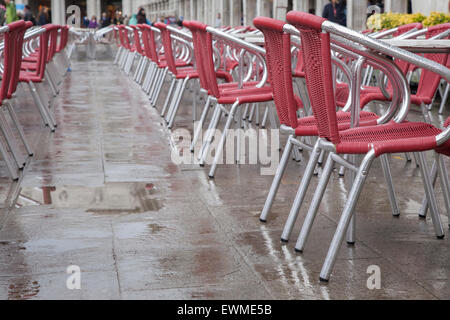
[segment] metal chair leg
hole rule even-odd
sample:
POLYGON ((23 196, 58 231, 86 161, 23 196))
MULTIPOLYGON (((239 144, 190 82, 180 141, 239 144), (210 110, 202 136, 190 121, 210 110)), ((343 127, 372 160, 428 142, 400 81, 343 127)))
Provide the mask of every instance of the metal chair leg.
POLYGON ((392 177, 388 160, 388 154, 384 154, 380 156, 380 158, 383 172, 386 182, 388 194, 393 216, 399 216, 400 214, 400 210, 399 210, 396 198, 392 180, 392 177))
POLYGON ((444 233, 440 216, 431 179, 430 180, 429 172, 428 168, 426 164, 425 159, 423 152, 418 152, 417 156, 420 162, 421 174, 425 189, 425 193, 427 197, 431 216, 436 235, 437 238, 440 239, 444 238, 444 233))
POLYGON ((22 127, 19 121, 11 101, 6 101, 5 104, 13 121, 13 122, 19 133, 19 135, 24 146, 29 156, 33 156, 33 152, 30 146, 29 145, 22 127))
POLYGON ((7 144, 16 163, 18 168, 21 169, 25 166, 26 161, 23 158, 19 150, 15 140, 14 135, 7 121, 4 113, 6 109, 2 108, 0 110, 0 128, 7 143, 7 144))
POLYGON ((448 217, 448 224, 450 228, 450 189, 447 170, 444 162, 442 158, 442 156, 437 153, 435 153, 436 160, 437 164, 437 170, 439 175, 439 179, 441 184, 441 187, 446 208, 448 217))
MULTIPOLYGON (((428 201, 426 195, 425 195, 422 201, 422 204, 419 213, 419 217, 422 218, 426 218, 426 217, 428 210, 428 201)), ((437 179, 438 174, 437 171, 437 165, 436 161, 434 161, 432 167, 430 175, 430 178, 433 186, 435 186, 437 179)))
POLYGON ((0 152, 6 164, 9 174, 13 181, 19 180, 18 179, 19 177, 17 167, 15 164, 14 160, 11 159, 9 154, 7 150, 1 141, 0 142, 0 152))
MULTIPOLYGON (((354 245, 356 241, 356 214, 353 214, 348 227, 346 235, 346 240, 347 244, 352 245, 354 245)), ((351 190, 352 187, 356 177, 356 172, 352 170, 348 170, 347 176, 347 180, 348 190, 351 190)), ((348 160, 352 163, 355 164, 357 160, 357 156, 355 155, 346 155, 348 156, 346 160, 348 160)))
POLYGON ((118 50, 117 50, 115 58, 113 64, 117 65, 116 64, 118 63, 119 59, 120 56, 123 48, 121 47, 120 46, 118 50))
POLYGON ((183 81, 184 80, 178 79, 176 82, 174 91, 172 97, 171 96, 169 107, 164 119, 167 125, 169 122, 175 107, 176 101, 180 93, 183 81))
POLYGON ((291 139, 295 139, 294 135, 290 135, 287 140, 284 151, 273 180, 262 211, 259 219, 263 222, 267 222, 267 217, 269 213, 278 190, 280 183, 285 171, 290 154, 292 150, 293 145, 291 139))
POLYGON ((291 208, 289 215, 285 224, 283 232, 280 240, 287 242, 292 231, 294 225, 299 213, 300 209, 308 188, 316 165, 321 152, 321 148, 319 146, 319 138, 315 143, 311 152, 310 157, 303 176, 300 183, 297 193, 291 208))
POLYGON ((202 167, 205 163, 206 157, 209 151, 212 140, 214 136, 215 130, 216 130, 222 114, 221 106, 218 104, 216 104, 215 111, 209 127, 206 133, 206 138, 202 147, 199 157, 199 163, 202 167))
POLYGON ((167 108, 171 99, 169 98, 171 98, 174 87, 177 82, 176 78, 174 77, 171 82, 171 84, 164 103, 163 107, 161 111, 161 117, 164 117, 166 113, 167 108))
MULTIPOLYGON (((330 153, 326 162, 323 172, 316 189, 310 206, 304 222, 300 233, 295 246, 295 250, 299 252, 303 252, 306 241, 311 229, 321 201, 324 194, 332 172, 334 163, 334 162, 330 153)), ((284 236, 288 236, 292 230, 295 220, 292 220, 289 226, 285 227, 283 234, 282 239, 288 239, 288 237, 284 238, 284 236)), ((295 219, 298 215, 298 212, 295 217, 295 219)))
POLYGON ((208 96, 204 107, 199 121, 196 128, 195 129, 193 138, 192 142, 190 146, 190 152, 194 152, 197 141, 201 134, 203 127, 203 125, 206 119, 208 112, 210 108, 211 96, 208 96))
POLYGON ((263 116, 261 123, 261 128, 265 128, 266 126, 267 119, 269 110, 269 105, 266 105, 266 106, 263 116))
POLYGON ((365 156, 358 170, 355 181, 349 193, 345 206, 334 235, 325 260, 320 273, 320 281, 328 281, 337 257, 338 252, 343 240, 348 226, 352 217, 358 199, 372 163, 375 157, 375 151, 371 150, 365 156))
POLYGON ((168 71, 167 67, 163 72, 163 73, 158 84, 157 90, 155 92, 153 100, 151 100, 152 105, 155 107, 158 100, 162 87, 168 71))
MULTIPOLYGON (((46 106, 44 103, 44 108, 47 113, 49 121, 55 129, 57 126, 56 122, 53 117, 50 110, 50 100, 46 106)), ((45 101, 46 93, 43 87, 43 84, 41 83, 36 83, 36 86, 37 92, 41 99, 41 101, 45 101)))
POLYGON ((441 96, 441 104, 439 110, 439 114, 442 114, 447 101, 450 89, 450 84, 448 83, 447 82, 446 87, 443 96, 441 96))
POLYGON ((44 123, 47 127, 48 126, 53 132, 55 129, 49 119, 48 116, 46 109, 37 92, 36 87, 32 81, 28 82, 29 88, 36 105, 40 113, 44 123))
POLYGON ((230 111, 220 140, 216 150, 215 151, 215 156, 211 167, 209 173, 209 178, 214 178, 215 173, 217 165, 217 164, 220 160, 225 142, 227 134, 233 120, 234 115, 236 111, 236 109, 239 105, 239 101, 236 101, 232 106, 230 111))
POLYGON ((169 129, 173 127, 173 124, 177 113, 179 109, 181 100, 183 95, 185 91, 186 85, 189 80, 189 76, 182 81, 180 91, 176 97, 175 105, 170 118, 169 119, 168 127, 169 129))

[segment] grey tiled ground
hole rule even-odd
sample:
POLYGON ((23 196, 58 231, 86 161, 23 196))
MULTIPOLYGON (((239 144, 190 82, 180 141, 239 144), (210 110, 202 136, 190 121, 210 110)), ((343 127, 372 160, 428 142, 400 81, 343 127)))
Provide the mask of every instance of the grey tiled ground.
MULTIPOLYGON (((319 271, 345 200, 345 182, 334 173, 322 202, 317 220, 303 255, 298 254, 292 249, 301 224, 295 227, 292 241, 287 244, 279 242, 281 232, 308 156, 300 162, 290 162, 268 222, 264 224, 257 219, 273 177, 261 176, 258 165, 220 166, 214 180, 207 179, 207 167, 176 165, 171 162, 170 133, 162 123, 158 110, 151 108, 138 86, 113 66, 111 60, 100 53, 97 61, 87 61, 82 51, 73 59, 72 72, 65 78, 54 104, 55 115, 60 125, 52 135, 43 127, 28 91, 20 88, 18 106, 21 120, 36 151, 18 183, 9 183, 3 164, 0 170, 0 191, 3 208, 0 212, 0 299, 204 299, 220 298, 232 299, 450 299, 450 236, 441 241, 435 238, 431 221, 418 219, 417 213, 423 193, 419 171, 413 163, 407 163, 402 154, 389 156, 401 212, 400 218, 392 218, 379 163, 375 162, 357 208, 357 242, 354 246, 342 245, 330 284, 321 284, 318 280, 319 271), (381 267, 382 285, 380 290, 367 290, 367 268, 370 264, 381 267), (66 269, 70 264, 81 267, 81 290, 68 290, 66 269), (18 207, 7 208, 18 193, 18 207), (33 206, 28 199, 41 203, 33 206)), ((185 96, 175 127, 192 129, 190 95, 185 96)), ((448 226, 439 186, 437 190, 443 222, 448 226)), ((420 119, 420 114, 413 109, 410 119, 420 119)), ((301 220, 311 197, 309 193, 302 211, 301 220)), ((437 124, 448 115, 440 118, 432 113, 437 124)), ((318 182, 314 177, 312 187, 318 182)))

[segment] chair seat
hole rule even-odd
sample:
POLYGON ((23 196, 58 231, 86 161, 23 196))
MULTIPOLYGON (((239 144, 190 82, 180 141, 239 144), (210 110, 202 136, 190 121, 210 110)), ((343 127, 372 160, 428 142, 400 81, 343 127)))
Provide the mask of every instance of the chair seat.
MULTIPOLYGON (((435 136, 443 131, 429 124, 421 122, 410 122, 396 123, 392 121, 386 124, 366 127, 361 127, 350 129, 340 132, 340 142, 336 146, 337 153, 350 154, 366 154, 370 149, 374 148, 376 156, 387 153, 391 153, 410 152, 431 150, 436 148, 436 143, 435 136)), ((450 148, 450 141, 448 141, 438 148, 444 150, 450 148)))
MULTIPOLYGON (((226 92, 227 91, 233 90, 237 90, 239 84, 236 82, 228 82, 230 83, 226 83, 218 84, 219 90, 226 92)), ((244 82, 243 84, 243 88, 255 88, 255 86, 260 82, 258 81, 251 81, 247 82, 244 82)))
POLYGON ((259 88, 253 87, 251 88, 247 88, 232 90, 233 89, 221 91, 221 95, 217 102, 220 104, 232 104, 239 100, 239 104, 252 103, 260 102, 264 102, 273 100, 273 96, 271 87, 265 87, 259 88))
POLYGON ((177 72, 176 79, 184 79, 188 77, 191 78, 198 78, 199 76, 198 72, 195 68, 189 67, 187 68, 178 69, 177 72))
MULTIPOLYGON (((178 69, 178 67, 182 67, 191 66, 192 64, 193 63, 189 63, 183 60, 178 59, 175 61, 175 65, 178 69)), ((167 62, 165 61, 160 61, 159 66, 160 68, 164 68, 167 67, 167 62)))
POLYGON ((22 62, 21 66, 21 70, 30 70, 34 71, 37 70, 38 66, 36 62, 22 62))
POLYGON ((37 83, 42 82, 42 78, 39 76, 34 72, 21 71, 19 75, 19 81, 22 82, 33 82, 37 83))
MULTIPOLYGON (((295 130, 295 134, 298 136, 318 136, 318 131, 316 119, 312 115, 307 117, 299 118, 298 121, 298 126, 295 130)), ((363 111, 360 111, 360 126, 372 126, 377 124, 378 117, 375 113, 363 111)), ((347 112, 339 111, 337 115, 338 126, 339 130, 346 130, 350 128, 351 117, 351 113, 347 112)))
MULTIPOLYGON (((390 101, 390 99, 386 98, 379 87, 364 86, 360 92, 360 107, 362 108, 370 102, 373 101, 390 101)), ((348 86, 345 82, 337 85, 336 90, 336 104, 341 107, 345 105, 349 93, 348 90, 348 86)), ((411 101, 412 104, 419 105, 423 104, 427 105, 432 103, 432 101, 429 97, 413 95, 410 95, 411 101)), ((388 92, 392 94, 390 89, 388 92)))

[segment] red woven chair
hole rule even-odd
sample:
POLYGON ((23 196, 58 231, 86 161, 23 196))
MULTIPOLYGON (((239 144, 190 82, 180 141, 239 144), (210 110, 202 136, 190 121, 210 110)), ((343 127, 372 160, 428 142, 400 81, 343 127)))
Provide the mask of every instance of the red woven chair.
POLYGON ((68 70, 70 66, 70 62, 65 50, 67 46, 69 35, 69 26, 61 26, 59 32, 59 41, 56 50, 56 56, 58 60, 58 64, 56 65, 60 65, 62 70, 60 72, 61 75, 65 75, 68 70))
MULTIPOLYGON (((22 20, 9 24, 1 29, 3 36, 3 72, 1 76, 0 97, 0 105, 8 111, 15 128, 18 130, 20 137, 29 154, 32 155, 28 145, 22 128, 19 122, 12 103, 17 86, 19 73, 22 60, 23 37, 27 29, 31 27, 32 23, 26 23, 22 20)), ((15 180, 19 179, 17 169, 22 169, 26 163, 16 143, 14 134, 5 116, 5 112, 0 112, 0 128, 10 150, 14 160, 11 159, 8 151, 2 143, 0 143, 0 151, 7 166, 11 178, 15 180)))
POLYGON ((34 37, 39 37, 39 43, 38 54, 34 70, 21 70, 19 77, 19 82, 27 83, 31 93, 41 115, 45 125, 48 126, 54 132, 57 125, 49 109, 49 105, 45 96, 42 86, 45 74, 47 62, 50 58, 51 50, 49 54, 49 39, 51 34, 54 34, 58 27, 55 25, 47 24, 38 32, 34 34, 34 37))
MULTIPOLYGON (((53 95, 55 97, 59 91, 57 86, 61 81, 60 77, 58 77, 58 72, 53 64, 53 60, 57 52, 58 36, 58 31, 61 27, 57 25, 52 25, 50 24, 43 27, 49 31, 49 41, 45 63, 46 67, 44 72, 46 80, 47 79, 53 95)), ((25 71, 36 71, 40 66, 39 55, 30 55, 29 57, 25 57, 21 68, 25 71)))
POLYGON ((138 52, 140 56, 138 64, 135 71, 134 79, 138 84, 142 84, 144 74, 147 69, 148 64, 151 59, 150 54, 150 50, 148 42, 148 31, 151 27, 145 24, 138 24, 134 30, 135 43, 138 43, 139 47, 138 52))
MULTIPOLYGON (((191 152, 194 152, 195 147, 202 131, 204 123, 208 115, 211 106, 217 103, 216 97, 212 94, 212 90, 208 78, 208 70, 203 62, 205 58, 203 56, 206 45, 206 34, 203 30, 204 26, 195 21, 184 21, 183 23, 191 32, 193 40, 194 52, 196 66, 199 76, 200 87, 206 92, 208 96, 195 131, 190 148, 191 152)), ((216 78, 224 81, 224 83, 218 83, 218 87, 220 91, 225 92, 229 89, 237 89, 239 85, 237 82, 234 82, 227 66, 224 68, 220 67, 224 64, 221 63, 221 65, 215 72, 216 78)), ((244 82, 242 87, 247 88, 255 87, 259 83, 255 80, 250 82, 244 82)), ((221 60, 226 59, 224 46, 220 46, 219 50, 221 55, 221 60)), ((229 61, 229 59, 224 61, 229 61)))
MULTIPOLYGON (((280 129, 290 134, 266 200, 264 207, 260 216, 260 221, 266 221, 283 175, 293 146, 299 147, 312 151, 305 172, 303 176, 293 205, 281 237, 282 241, 288 241, 303 201, 320 154, 320 141, 313 146, 303 143, 296 138, 301 137, 318 137, 319 131, 316 120, 313 116, 298 118, 296 112, 300 103, 294 94, 292 85, 293 81, 293 76, 290 70, 292 56, 290 52, 291 45, 290 36, 285 30, 290 30, 285 22, 265 17, 257 17, 253 22, 256 27, 262 31, 265 40, 266 58, 273 91, 274 100, 281 125, 280 129)), ((339 130, 349 129, 351 125, 351 112, 338 111, 336 115, 339 130)), ((360 126, 367 126, 376 125, 378 121, 378 116, 370 112, 360 111, 360 126)), ((392 194, 390 198, 394 216, 399 214, 392 189, 388 188, 392 194)), ((392 186, 388 166, 383 166, 388 186, 392 186)))
MULTIPOLYGON (((215 151, 215 156, 209 172, 209 177, 213 178, 219 161, 221 157, 227 134, 239 106, 243 104, 252 103, 256 103, 272 101, 272 90, 269 86, 255 85, 255 83, 251 83, 239 89, 236 84, 219 84, 217 81, 217 74, 215 70, 214 61, 213 36, 212 32, 215 32, 216 36, 226 36, 226 34, 218 30, 196 21, 190 21, 190 29, 197 34, 198 39, 197 44, 200 48, 198 51, 202 54, 201 62, 203 63, 203 68, 205 75, 205 82, 208 86, 208 92, 217 102, 204 143, 198 156, 201 166, 205 165, 205 160, 209 150, 213 133, 217 127, 223 113, 227 113, 228 117, 221 138, 215 151), (229 111, 224 109, 222 105, 233 105, 229 111)), ((232 37, 228 39, 232 42, 232 37)), ((256 46, 255 50, 260 50, 256 46)))
MULTIPOLYGON (((164 49, 165 65, 167 65, 168 71, 172 79, 169 90, 167 95, 160 115, 164 117, 169 129, 173 126, 174 121, 179 108, 181 99, 187 84, 190 79, 198 79, 199 76, 197 70, 192 66, 190 62, 184 61, 184 59, 182 64, 175 56, 173 50, 173 39, 171 33, 172 31, 163 23, 156 23, 155 27, 161 31, 161 36, 164 49)), ((159 96, 156 96, 154 102, 155 104, 159 96)))
MULTIPOLYGON (((423 69, 421 75, 418 87, 416 94, 411 95, 411 102, 423 108, 427 107, 429 108, 433 100, 439 85, 441 78, 441 76, 429 70, 423 69)), ((362 108, 368 103, 372 101, 391 101, 390 97, 384 95, 379 87, 371 87, 365 86, 361 93, 361 98, 360 103, 362 108)), ((441 33, 449 29, 450 23, 446 23, 427 28, 426 37, 428 39, 441 33)), ((443 65, 447 65, 448 54, 425 53, 424 58, 434 61, 443 65)), ((411 64, 399 59, 394 60, 402 72, 406 75, 411 69, 411 64)), ((387 91, 392 95, 392 89, 390 83, 386 87, 387 91)), ((341 91, 341 95, 345 97, 345 95, 341 91)))
MULTIPOLYGON (((167 110, 173 90, 175 95, 169 110, 171 116, 175 105, 175 106, 179 105, 179 101, 189 79, 193 79, 198 77, 190 61, 184 60, 177 57, 173 52, 171 32, 164 23, 157 23, 151 29, 153 37, 150 37, 149 41, 154 43, 155 49, 157 45, 156 36, 157 31, 160 35, 160 41, 163 48, 163 54, 157 53, 157 62, 158 72, 154 80, 150 82, 151 86, 149 90, 150 94, 150 104, 155 108, 165 79, 168 73, 169 73, 172 79, 169 91, 162 109, 161 115, 164 116, 167 110)), ((172 122, 168 114, 166 118, 167 123, 172 122)))
POLYGON ((430 124, 418 122, 399 122, 404 117, 408 107, 406 102, 394 121, 382 125, 362 127, 342 131, 338 130, 333 91, 330 50, 330 33, 332 32, 344 37, 349 41, 364 45, 381 52, 407 61, 416 63, 420 66, 434 68, 450 82, 450 71, 429 60, 413 57, 407 54, 404 50, 394 49, 380 42, 330 22, 325 19, 305 13, 293 11, 287 14, 287 21, 297 27, 300 32, 304 52, 306 80, 314 115, 318 124, 319 137, 322 147, 331 151, 296 245, 297 250, 302 251, 322 197, 322 192, 325 188, 331 174, 334 162, 341 158, 339 154, 360 154, 365 156, 357 170, 355 181, 351 189, 320 275, 321 280, 328 281, 340 247, 354 212, 355 206, 373 161, 377 157, 387 153, 402 152, 419 152, 420 168, 429 204, 436 235, 440 240, 444 237, 444 233, 429 174, 422 151, 432 150, 450 147, 448 139, 450 135, 450 128, 443 132, 430 124))

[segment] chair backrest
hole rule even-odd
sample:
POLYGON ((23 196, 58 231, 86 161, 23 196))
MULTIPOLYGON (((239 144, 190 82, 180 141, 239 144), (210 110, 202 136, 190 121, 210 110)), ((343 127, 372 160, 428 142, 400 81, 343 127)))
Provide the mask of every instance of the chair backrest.
POLYGON ((23 54, 23 50, 24 36, 26 31, 34 25, 31 21, 27 21, 24 26, 21 30, 17 32, 15 42, 16 40, 15 53, 15 59, 13 67, 14 72, 11 79, 11 83, 8 92, 8 98, 11 98, 15 92, 19 81, 19 77, 21 68, 23 54))
POLYGON ((125 32, 125 26, 123 25, 118 25, 117 28, 118 28, 118 32, 120 45, 121 46, 126 49, 127 49, 125 38, 124 32, 125 34, 126 30, 125 32))
POLYGON ((220 92, 217 81, 217 77, 215 69, 214 60, 213 38, 211 33, 207 32, 207 25, 197 21, 192 21, 192 25, 197 28, 198 39, 200 47, 202 50, 202 58, 203 66, 207 82, 209 92, 215 97, 218 98, 220 97, 220 92))
MULTIPOLYGON (((422 69, 418 87, 416 95, 422 97, 426 97, 431 100, 433 97, 438 87, 441 77, 441 76, 427 69, 422 69)), ((426 38, 428 39, 449 29, 450 27, 450 23, 445 23, 438 25, 432 26, 428 28, 426 34, 426 38)), ((449 54, 429 53, 424 54, 424 58, 434 61, 443 65, 447 65, 448 58, 449 54)), ((450 40, 450 35, 445 38, 450 40)))
POLYGON ((398 28, 397 26, 397 32, 396 30, 393 34, 393 37, 397 37, 415 28, 418 30, 421 30, 423 26, 422 25, 420 22, 415 22, 417 23, 411 23, 399 26, 398 28))
POLYGON ((14 22, 7 24, 8 30, 4 32, 3 72, 1 84, 0 89, 0 100, 2 103, 4 99, 8 98, 8 94, 11 86, 12 79, 14 79, 15 68, 16 62, 17 64, 16 54, 18 54, 17 49, 17 39, 19 34, 25 27, 25 22, 22 20, 14 22))
POLYGON ((124 25, 120 25, 119 27, 121 32, 121 40, 122 46, 126 48, 127 50, 131 50, 131 45, 127 28, 128 27, 124 25))
POLYGON ((57 45, 58 39, 58 31, 60 27, 60 26, 52 24, 48 24, 42 27, 45 27, 49 34, 48 40, 49 40, 47 52, 46 61, 48 63, 52 60, 56 52, 57 45))
POLYGON ((67 45, 69 28, 68 26, 61 26, 59 36, 59 42, 57 47, 56 50, 57 53, 61 52, 66 46, 67 45))
POLYGON ((165 23, 158 22, 154 24, 156 28, 158 28, 161 32, 161 37, 164 49, 164 56, 169 70, 172 74, 177 75, 177 71, 172 46, 172 42, 170 32, 167 28, 165 23))
POLYGON ((141 25, 131 25, 133 26, 129 26, 133 29, 134 42, 136 50, 139 54, 143 55, 144 52, 141 45, 141 34, 140 36, 141 25))
MULTIPOLYGON (((392 36, 397 37, 404 34, 409 31, 413 29, 421 30, 422 28, 423 27, 421 23, 412 23, 404 25, 398 27, 396 32, 392 36)), ((409 69, 410 65, 409 63, 403 60, 395 59, 396 64, 402 72, 406 75, 409 69)), ((391 87, 392 86, 388 87, 390 89, 391 87)))
POLYGON ((152 60, 151 51, 149 41, 150 26, 148 25, 142 24, 144 25, 140 25, 140 26, 142 33, 141 32, 142 41, 144 52, 146 57, 152 60))
POLYGON ((209 91, 208 81, 206 73, 204 66, 203 50, 200 37, 203 35, 199 34, 202 32, 198 30, 203 28, 202 27, 199 22, 195 21, 183 21, 183 25, 191 31, 193 40, 194 52, 195 64, 197 71, 199 75, 199 79, 201 87, 206 90, 209 91))
POLYGON ((39 39, 38 56, 36 72, 36 76, 40 78, 42 80, 44 77, 45 73, 45 69, 48 57, 49 43, 50 33, 53 27, 49 24, 48 24, 43 26, 43 28, 47 30, 46 31, 40 34, 39 39))
POLYGON ((299 30, 301 39, 306 83, 314 116, 317 122, 319 137, 327 139, 333 143, 340 143, 336 112, 336 107, 333 86, 333 82, 331 62, 330 37, 328 33, 322 31, 322 23, 327 19, 307 13, 296 11, 292 11, 287 14, 287 21, 299 30))
POLYGON ((283 27, 286 22, 265 17, 258 17, 253 20, 253 24, 263 33, 265 42, 266 59, 270 80, 270 84, 273 91, 273 96, 280 123, 295 128, 297 127, 297 117, 296 112, 297 108, 292 83, 292 75, 291 68, 292 64, 291 53, 291 46, 290 35, 283 31, 283 27))

